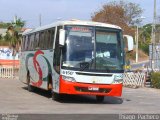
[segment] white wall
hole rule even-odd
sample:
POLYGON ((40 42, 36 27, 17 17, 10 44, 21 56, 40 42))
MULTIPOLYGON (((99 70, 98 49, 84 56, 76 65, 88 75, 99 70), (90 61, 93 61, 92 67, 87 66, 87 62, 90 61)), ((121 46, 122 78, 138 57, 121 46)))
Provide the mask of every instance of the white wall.
MULTIPOLYGON (((10 47, 5 46, 0 46, 0 59, 11 60, 13 60, 12 51, 12 50, 8 48, 10 47)), ((15 60, 19 60, 18 55, 18 53, 15 58, 15 60)))

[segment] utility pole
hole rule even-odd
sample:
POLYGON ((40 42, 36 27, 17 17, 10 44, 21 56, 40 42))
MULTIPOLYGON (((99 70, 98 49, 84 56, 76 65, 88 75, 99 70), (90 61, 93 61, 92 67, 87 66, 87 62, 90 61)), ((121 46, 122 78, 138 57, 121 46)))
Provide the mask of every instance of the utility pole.
POLYGON ((156 0, 154 0, 154 13, 152 14, 154 14, 153 18, 152 29, 152 37, 151 41, 152 45, 152 50, 151 63, 151 69, 154 70, 155 66, 155 60, 156 54, 155 47, 156 43, 155 38, 155 33, 156 27, 155 29, 156 25, 156 0))
POLYGON ((40 27, 42 22, 41 21, 41 14, 39 14, 39 25, 40 27))
POLYGON ((15 15, 14 18, 14 23, 16 23, 17 19, 17 15, 15 15))
POLYGON ((138 38, 139 36, 138 33, 139 35, 138 28, 139 28, 137 24, 136 30, 137 28, 136 33, 136 64, 138 61, 138 40, 139 42, 138 38))
MULTIPOLYGON (((138 61, 138 47, 139 35, 139 25, 137 23, 136 29, 136 33, 135 37, 136 43, 136 64, 138 61)), ((141 17, 136 20, 142 20, 146 18, 142 16, 141 17)))

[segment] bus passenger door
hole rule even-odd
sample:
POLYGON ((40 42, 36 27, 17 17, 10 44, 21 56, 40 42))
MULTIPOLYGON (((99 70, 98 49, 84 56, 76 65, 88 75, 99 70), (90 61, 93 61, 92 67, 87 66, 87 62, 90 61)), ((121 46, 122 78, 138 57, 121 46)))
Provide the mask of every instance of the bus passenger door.
POLYGON ((59 30, 63 28, 60 26, 58 26, 56 32, 56 38, 55 43, 54 47, 55 45, 54 51, 53 66, 54 70, 53 71, 52 77, 53 81, 53 91, 59 93, 59 88, 60 82, 59 84, 60 80, 59 82, 60 78, 59 80, 60 72, 60 57, 61 55, 59 43, 59 30))

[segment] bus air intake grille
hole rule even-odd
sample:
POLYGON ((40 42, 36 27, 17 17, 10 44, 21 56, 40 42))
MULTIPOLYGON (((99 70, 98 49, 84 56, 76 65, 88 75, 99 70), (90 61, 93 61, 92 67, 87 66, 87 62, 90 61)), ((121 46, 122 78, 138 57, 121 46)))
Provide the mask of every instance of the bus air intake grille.
POLYGON ((85 75, 89 76, 87 75, 92 76, 105 76, 112 77, 113 74, 101 74, 89 73, 76 72, 77 75, 85 75))
POLYGON ((108 93, 112 90, 110 88, 106 89, 107 88, 100 88, 97 90, 89 90, 89 88, 87 87, 81 87, 75 86, 75 90, 81 92, 89 92, 102 93, 108 93))

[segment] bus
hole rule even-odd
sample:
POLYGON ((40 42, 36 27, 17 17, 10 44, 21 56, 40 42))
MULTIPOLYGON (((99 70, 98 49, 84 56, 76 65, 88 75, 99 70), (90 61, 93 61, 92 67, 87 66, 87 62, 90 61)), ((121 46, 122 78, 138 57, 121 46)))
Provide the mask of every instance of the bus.
POLYGON ((123 81, 123 77, 125 61, 124 40, 123 41, 122 29, 119 27, 114 25, 96 22, 75 20, 71 20, 67 21, 60 21, 53 23, 49 25, 43 26, 24 32, 21 44, 20 63, 20 71, 19 78, 23 83, 27 84, 28 90, 33 91, 35 87, 43 89, 52 91, 52 98, 56 100, 60 99, 61 95, 65 94, 72 95, 90 95, 95 96, 97 101, 102 102, 105 96, 121 96, 122 92, 123 81))

